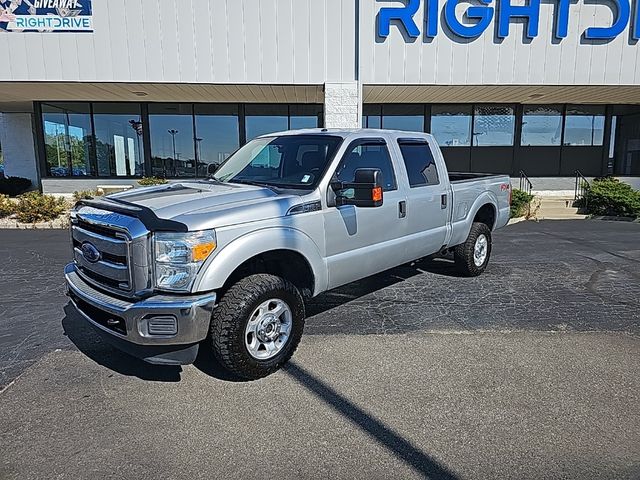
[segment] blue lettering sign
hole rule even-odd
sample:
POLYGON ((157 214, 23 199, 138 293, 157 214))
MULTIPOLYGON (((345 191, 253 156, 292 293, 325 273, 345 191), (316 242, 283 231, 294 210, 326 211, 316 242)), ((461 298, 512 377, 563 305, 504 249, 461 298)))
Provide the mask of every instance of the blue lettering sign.
POLYGON ((566 38, 568 33, 569 13, 569 9, 571 0, 558 0, 558 1, 555 13, 555 27, 554 36, 558 39, 566 38))
POLYGON ((420 0, 409 0, 406 6, 397 8, 382 8, 379 13, 378 20, 378 33, 380 37, 385 38, 389 35, 392 21, 397 21, 401 23, 409 37, 414 38, 418 38, 420 35, 420 31, 413 18, 420 6, 420 0))
POLYGON ((489 25, 493 17, 494 12, 492 8, 487 7, 491 2, 491 0, 479 0, 484 6, 470 6, 466 12, 466 17, 472 20, 479 20, 473 25, 467 25, 463 24, 456 18, 455 11, 459 0, 448 0, 445 6, 445 19, 448 26, 455 34, 465 38, 475 38, 481 35, 489 25))
MULTIPOLYGON (((444 21, 452 33, 462 38, 476 38, 485 33, 495 15, 497 23, 497 36, 504 39, 509 35, 511 19, 526 19, 525 36, 530 39, 537 38, 539 31, 541 0, 527 0, 527 5, 513 5, 511 0, 494 0, 499 4, 495 7, 491 6, 492 0, 445 0, 443 11, 444 21), (456 7, 463 2, 478 2, 468 7, 464 15, 465 23, 456 16, 456 7)), ((640 0, 636 0, 632 15, 630 2, 634 0, 599 0, 603 6, 607 5, 613 10, 614 20, 611 26, 595 26, 585 29, 584 39, 611 40, 618 36, 629 26, 631 40, 640 40, 640 0)), ((410 38, 414 39, 420 37, 421 32, 414 18, 420 7, 422 0, 405 0, 405 5, 393 8, 389 7, 381 8, 378 17, 378 35, 386 39, 390 33, 391 24, 395 23, 410 38)), ((561 40, 567 37, 569 28, 569 17, 572 0, 556 0, 554 7, 554 21, 552 34, 556 39, 561 40)), ((439 27, 440 0, 424 0, 425 9, 424 36, 429 39, 437 36, 439 27)))
POLYGON ((534 38, 538 35, 539 25, 540 0, 529 0, 529 4, 521 6, 512 5, 509 0, 500 0, 500 8, 498 20, 498 38, 506 38, 509 33, 510 18, 527 18, 527 27, 525 32, 526 38, 534 38))
POLYGON ((614 11, 614 23, 609 27, 588 27, 584 33, 585 39, 612 39, 614 38, 624 31, 629 21, 630 13, 630 9, 629 0, 608 0, 616 4, 616 11, 614 11))
POLYGON ((93 21, 92 0, 19 0, 0 0, 0 31, 13 32, 35 32, 39 33, 50 32, 93 32, 93 21))

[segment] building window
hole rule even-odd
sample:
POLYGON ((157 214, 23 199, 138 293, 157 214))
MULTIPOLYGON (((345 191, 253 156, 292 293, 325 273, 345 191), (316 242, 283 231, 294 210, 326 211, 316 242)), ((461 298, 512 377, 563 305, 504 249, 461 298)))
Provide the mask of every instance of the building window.
POLYGON ((382 128, 392 130, 396 130, 420 132, 424 132, 424 105, 384 105, 382 108, 382 128))
POLYGON ((195 139, 193 125, 193 106, 189 104, 149 104, 149 127, 151 143, 151 153, 152 175, 166 177, 195 177, 195 151, 194 147, 195 139))
POLYGON ((436 163, 431 150, 429 144, 425 142, 405 140, 399 140, 399 145, 404 162, 407 171, 409 182, 411 188, 439 184, 439 177, 436 163))
POLYGON ((245 109, 246 117, 246 140, 249 141, 259 136, 271 133, 288 130, 289 126, 289 114, 287 105, 278 104, 272 105, 247 105, 245 109))
POLYGON ((382 107, 377 105, 363 105, 363 122, 362 124, 363 128, 379 129, 382 128, 382 107))
POLYGON ((562 132, 562 110, 560 106, 547 105, 531 106, 524 106, 523 114, 521 146, 558 146, 561 144, 562 132))
POLYGON ((605 110, 605 106, 567 106, 564 139, 564 145, 569 146, 602 146, 604 138, 605 110))
POLYGON ((239 134, 239 108, 237 104, 223 105, 203 105, 195 105, 196 140, 196 176, 202 178, 214 173, 218 166, 240 147, 239 134))
POLYGON ((474 111, 473 146, 513 146, 514 140, 515 122, 514 107, 498 105, 496 106, 475 106, 474 111))
POLYGON ((42 104, 43 126, 46 157, 46 169, 49 175, 56 177, 75 176, 79 177, 90 176, 94 173, 91 165, 92 133, 90 109, 89 104, 79 103, 67 103, 63 104, 42 104))
POLYGON ((127 103, 119 104, 104 103, 106 104, 94 104, 93 108, 96 145, 97 175, 101 177, 118 176, 142 176, 144 172, 144 152, 142 136, 143 132, 143 123, 141 118, 140 105, 127 103))
POLYGON ((472 108, 470 105, 433 105, 431 112, 431 131, 441 147, 469 147, 471 144, 472 108))
POLYGON ((322 106, 318 105, 291 105, 289 109, 289 129, 292 130, 314 128, 320 127, 323 110, 322 106))

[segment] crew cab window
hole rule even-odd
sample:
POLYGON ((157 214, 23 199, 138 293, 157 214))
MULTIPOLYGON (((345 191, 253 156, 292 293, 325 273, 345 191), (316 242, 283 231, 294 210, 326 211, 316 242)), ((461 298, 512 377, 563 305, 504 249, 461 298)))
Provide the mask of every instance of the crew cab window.
POLYGON ((376 141, 371 143, 364 143, 360 142, 352 146, 345 154, 336 171, 336 176, 338 180, 346 183, 353 182, 355 178, 355 171, 364 168, 371 168, 380 169, 382 173, 383 187, 383 191, 392 191, 397 189, 396 180, 389 151, 385 143, 376 141))
POLYGON ((436 163, 428 143, 423 141, 399 140, 398 142, 407 172, 410 186, 412 188, 439 184, 439 176, 436 163))

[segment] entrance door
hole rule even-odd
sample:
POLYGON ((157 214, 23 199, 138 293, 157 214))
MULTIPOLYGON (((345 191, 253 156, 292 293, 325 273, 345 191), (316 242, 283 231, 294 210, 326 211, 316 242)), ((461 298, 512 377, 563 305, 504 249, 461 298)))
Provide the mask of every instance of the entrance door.
POLYGON ((382 172, 384 187, 383 206, 375 208, 364 208, 352 206, 329 207, 324 213, 325 229, 325 240, 330 289, 387 269, 407 261, 408 251, 405 240, 407 222, 400 209, 406 207, 405 189, 399 188, 386 140, 373 138, 357 140, 349 146, 335 173, 337 180, 344 182, 353 182, 355 171, 361 168, 379 168, 382 172))

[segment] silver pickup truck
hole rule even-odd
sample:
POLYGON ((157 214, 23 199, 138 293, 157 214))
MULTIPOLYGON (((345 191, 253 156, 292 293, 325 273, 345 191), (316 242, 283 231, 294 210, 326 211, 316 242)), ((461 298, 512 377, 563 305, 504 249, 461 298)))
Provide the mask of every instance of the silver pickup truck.
POLYGON ((508 224, 511 190, 509 176, 448 173, 440 149, 429 134, 375 130, 337 130, 315 129, 273 134, 254 139, 234 153, 209 179, 141 189, 78 203, 73 212, 71 230, 75 260, 65 268, 68 293, 76 309, 117 347, 154 364, 187 364, 193 362, 199 349, 204 349, 234 374, 251 379, 266 376, 281 367, 292 356, 302 336, 305 319, 305 299, 348 283, 433 254, 452 254, 462 274, 475 277, 485 270, 491 254, 492 231, 508 224))

